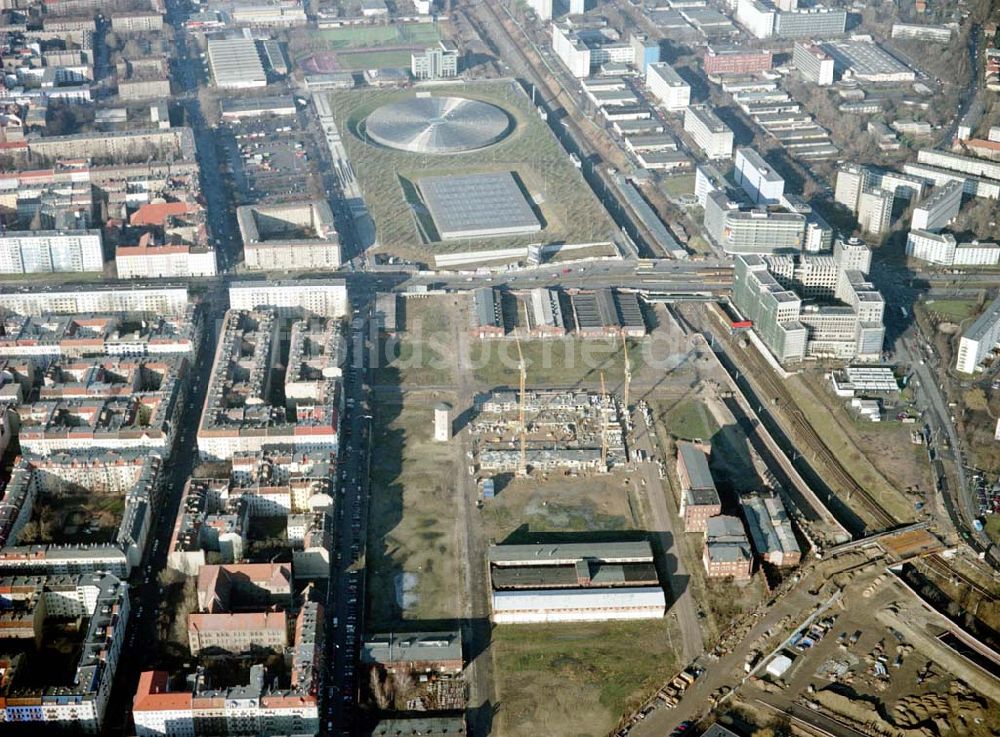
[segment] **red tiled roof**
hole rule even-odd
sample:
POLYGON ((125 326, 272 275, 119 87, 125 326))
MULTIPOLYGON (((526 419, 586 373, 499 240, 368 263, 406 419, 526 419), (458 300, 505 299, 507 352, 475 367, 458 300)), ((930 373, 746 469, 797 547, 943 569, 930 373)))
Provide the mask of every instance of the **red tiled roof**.
POLYGON ((163 225, 167 217, 175 215, 182 215, 188 213, 194 207, 188 202, 167 202, 165 203, 152 203, 144 205, 131 215, 129 222, 134 226, 163 225))

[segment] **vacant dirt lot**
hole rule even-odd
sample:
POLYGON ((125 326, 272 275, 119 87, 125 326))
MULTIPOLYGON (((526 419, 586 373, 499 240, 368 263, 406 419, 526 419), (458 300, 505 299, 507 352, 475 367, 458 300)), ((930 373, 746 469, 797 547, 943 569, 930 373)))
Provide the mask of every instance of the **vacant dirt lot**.
POLYGON ((426 393, 419 396, 405 395, 400 398, 381 397, 374 405, 372 487, 367 568, 371 627, 376 630, 398 626, 402 620, 452 618, 460 614, 456 528, 455 479, 460 470, 455 460, 456 446, 436 443, 432 440, 434 404, 449 396, 426 393))
POLYGON ((604 735, 612 730, 626 707, 638 703, 678 669, 674 647, 679 637, 672 619, 637 622, 561 625, 501 626, 494 629, 493 642, 500 707, 498 734, 515 737, 604 735))

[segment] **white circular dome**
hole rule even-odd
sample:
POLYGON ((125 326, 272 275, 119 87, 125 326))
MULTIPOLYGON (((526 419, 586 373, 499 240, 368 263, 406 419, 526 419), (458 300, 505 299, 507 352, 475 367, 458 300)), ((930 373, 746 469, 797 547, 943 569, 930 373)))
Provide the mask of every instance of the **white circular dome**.
POLYGON ((410 98, 380 106, 368 116, 363 126, 366 137, 386 147, 420 154, 446 154, 467 152, 486 147, 503 139, 510 131, 512 119, 500 108, 487 102, 452 96, 430 96, 410 98))

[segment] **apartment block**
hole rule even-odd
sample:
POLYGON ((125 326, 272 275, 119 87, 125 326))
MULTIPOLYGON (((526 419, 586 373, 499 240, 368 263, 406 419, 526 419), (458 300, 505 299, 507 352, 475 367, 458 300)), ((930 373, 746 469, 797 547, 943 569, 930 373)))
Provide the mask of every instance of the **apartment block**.
POLYGON ((4 491, 0 508, 0 571, 10 575, 84 574, 106 572, 126 578, 142 559, 151 522, 152 507, 159 499, 161 460, 157 455, 106 452, 90 454, 57 454, 47 457, 20 458, 4 491), (71 542, 55 533, 43 542, 40 532, 31 529, 28 525, 38 504, 56 504, 73 489, 82 489, 92 496, 121 497, 123 509, 109 542, 81 543, 71 542))
POLYGON ((213 249, 182 244, 156 245, 148 241, 135 246, 119 246, 115 252, 115 265, 119 279, 176 278, 184 278, 213 276, 217 274, 216 254, 213 249))
POLYGON ((726 159, 732 156, 734 136, 732 130, 711 110, 704 106, 691 106, 686 109, 684 119, 684 130, 691 135, 695 142, 703 151, 709 159, 726 159))
POLYGON ((769 38, 774 34, 775 20, 777 12, 775 7, 769 3, 758 0, 737 0, 735 18, 739 23, 745 27, 750 34, 759 39, 769 38))
POLYGON ((260 271, 325 270, 340 268, 341 260, 341 248, 331 209, 324 200, 305 201, 271 205, 264 204, 244 206, 237 209, 237 220, 244 248, 244 261, 247 269, 260 271))
POLYGON ((45 291, 4 288, 0 288, 0 308, 26 315, 58 314, 63 315, 74 315, 78 313, 122 312, 145 313, 176 317, 185 315, 189 309, 187 287, 151 287, 127 289, 121 288, 95 286, 90 288, 54 287, 45 291))
POLYGON ((958 243, 952 234, 944 232, 934 232, 918 229, 911 229, 907 237, 906 252, 908 256, 932 264, 944 266, 983 266, 992 267, 1000 264, 1000 244, 989 242, 982 243, 975 241, 968 243, 958 243))
POLYGON ((813 7, 813 8, 778 11, 775 16, 773 35, 778 38, 788 39, 809 38, 829 38, 842 35, 846 32, 847 16, 846 10, 839 8, 813 7))
POLYGON ((307 317, 342 318, 350 313, 346 282, 342 279, 305 279, 282 281, 242 281, 232 282, 228 291, 231 309, 252 311, 263 308, 275 311, 279 317, 307 317))
POLYGON ((877 189, 866 189, 859 194, 856 213, 860 229, 864 232, 874 235, 881 235, 887 233, 891 226, 891 219, 894 200, 894 195, 890 192, 877 189))
POLYGON ((949 43, 952 37, 953 29, 947 25, 938 25, 907 23, 894 23, 891 30, 891 37, 901 39, 913 39, 938 43, 949 43))
POLYGON ((290 667, 286 683, 270 679, 263 664, 251 665, 248 682, 219 689, 213 687, 202 672, 192 675, 183 689, 171 690, 169 673, 149 670, 141 674, 132 707, 136 736, 141 737, 192 737, 199 734, 234 734, 268 737, 283 735, 316 735, 321 729, 318 695, 323 686, 324 614, 322 605, 309 600, 303 602, 293 623, 294 639, 285 651, 290 667))
POLYGON ((105 714, 121 652, 125 645, 125 634, 130 614, 130 598, 126 581, 104 572, 80 575, 22 576, 0 578, 0 600, 5 611, 21 613, 42 628, 48 618, 75 619, 82 624, 82 643, 69 680, 53 672, 43 684, 20 682, 18 666, 23 657, 52 657, 41 653, 25 653, 10 660, 4 659, 4 676, 0 684, 0 724, 17 724, 25 730, 24 734, 75 733, 94 735, 102 733, 105 714))
POLYGON ((103 268, 103 248, 100 230, 68 230, 64 231, 8 231, 0 235, 0 273, 8 274, 66 272, 100 272, 103 268))
POLYGON ((949 182, 937 188, 914 209, 911 224, 911 228, 935 232, 942 229, 953 221, 961 209, 963 190, 963 185, 957 182, 949 182))
POLYGON ((834 59, 819 46, 810 42, 796 42, 793 51, 793 65, 798 69, 805 79, 820 86, 827 86, 832 84, 834 80, 834 59))
POLYGON ((785 181, 755 150, 745 147, 741 147, 736 150, 734 176, 736 183, 741 186, 754 202, 759 205, 777 204, 783 199, 785 181))
POLYGON ((283 445, 302 450, 322 450, 332 452, 337 450, 343 398, 339 379, 318 376, 314 380, 316 385, 312 397, 278 406, 270 403, 270 387, 278 357, 279 316, 270 308, 251 311, 232 309, 226 313, 213 366, 206 403, 197 435, 200 455, 207 460, 227 460, 240 452, 259 452, 267 446, 283 445))
POLYGON ((663 62, 648 65, 646 72, 646 84, 665 109, 673 111, 685 108, 690 104, 690 87, 671 66, 663 62))
POLYGON ((1000 297, 997 297, 985 310, 961 335, 955 366, 957 371, 967 374, 973 374, 984 360, 996 347, 1000 340, 1000 297))

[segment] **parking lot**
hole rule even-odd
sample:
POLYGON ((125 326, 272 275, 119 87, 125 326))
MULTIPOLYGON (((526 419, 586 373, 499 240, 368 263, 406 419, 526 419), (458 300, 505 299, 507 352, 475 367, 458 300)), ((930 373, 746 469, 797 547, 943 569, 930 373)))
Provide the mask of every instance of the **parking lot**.
POLYGON ((311 190, 310 183, 313 176, 303 134, 295 128, 293 120, 284 118, 268 118, 253 121, 225 124, 218 128, 218 134, 233 181, 235 195, 240 202, 278 202, 306 197, 311 190))

